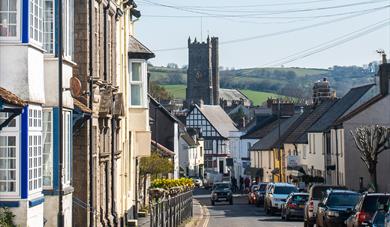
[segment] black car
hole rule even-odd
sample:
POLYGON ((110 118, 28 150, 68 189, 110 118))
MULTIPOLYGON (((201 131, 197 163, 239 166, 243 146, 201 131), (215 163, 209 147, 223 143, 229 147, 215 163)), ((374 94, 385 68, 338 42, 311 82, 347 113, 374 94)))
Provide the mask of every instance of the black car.
POLYGON ((211 204, 215 206, 215 202, 224 201, 228 201, 231 206, 233 203, 233 196, 231 184, 227 182, 222 182, 220 183, 215 183, 213 186, 213 188, 211 194, 211 204))
POLYGON ((264 205, 264 200, 266 192, 266 190, 268 183, 259 183, 259 189, 255 192, 256 200, 256 206, 260 206, 264 205))
POLYGON ((316 224, 317 227, 330 227, 345 226, 344 222, 351 214, 353 209, 359 200, 360 196, 359 193, 347 190, 329 190, 324 198, 318 205, 316 224))
POLYGON ((346 220, 347 227, 356 227, 367 226, 369 222, 372 218, 375 213, 379 208, 381 206, 382 206, 386 205, 390 198, 390 194, 376 193, 366 193, 361 196, 361 197, 359 201, 355 207, 353 211, 353 214, 346 220))
POLYGON ((308 193, 291 193, 287 199, 286 202, 282 208, 281 214, 282 218, 286 220, 287 222, 291 217, 299 218, 303 219, 304 215, 304 211, 305 203, 307 202, 309 195, 308 193))

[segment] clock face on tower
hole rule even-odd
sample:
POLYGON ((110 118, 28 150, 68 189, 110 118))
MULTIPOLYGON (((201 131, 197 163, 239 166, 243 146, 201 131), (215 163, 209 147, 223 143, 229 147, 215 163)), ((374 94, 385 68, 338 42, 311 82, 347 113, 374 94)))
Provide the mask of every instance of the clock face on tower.
POLYGON ((199 80, 202 78, 202 73, 199 71, 197 71, 196 75, 196 79, 199 80))

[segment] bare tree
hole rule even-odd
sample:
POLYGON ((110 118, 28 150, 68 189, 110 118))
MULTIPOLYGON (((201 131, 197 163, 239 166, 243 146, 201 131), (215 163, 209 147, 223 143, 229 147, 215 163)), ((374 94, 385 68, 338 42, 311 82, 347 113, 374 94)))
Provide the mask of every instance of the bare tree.
POLYGON ((378 157, 383 151, 387 149, 386 145, 389 139, 390 129, 383 126, 374 125, 376 126, 362 126, 356 129, 354 134, 351 129, 351 133, 354 139, 356 147, 357 147, 360 153, 360 158, 362 159, 366 166, 370 175, 371 181, 376 192, 378 190, 377 183, 377 167, 378 157))

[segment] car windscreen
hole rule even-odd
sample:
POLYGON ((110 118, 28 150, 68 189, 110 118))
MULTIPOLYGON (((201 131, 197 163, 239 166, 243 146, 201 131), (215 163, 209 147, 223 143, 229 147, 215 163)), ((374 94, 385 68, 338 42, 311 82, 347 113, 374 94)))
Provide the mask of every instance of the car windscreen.
POLYGON ((384 207, 387 203, 389 201, 390 195, 369 195, 371 196, 366 196, 363 203, 362 210, 366 212, 373 213, 376 211, 377 211, 378 207, 382 206, 384 207))
POLYGON ((327 203, 327 205, 332 206, 355 206, 359 199, 360 195, 356 193, 332 193, 329 197, 327 203))
POLYGON ((313 186, 312 191, 312 195, 311 195, 313 200, 321 200, 326 193, 327 190, 330 189, 345 189, 345 187, 329 186, 313 186))
POLYGON ((219 190, 223 189, 228 188, 226 189, 230 188, 230 185, 228 184, 215 184, 214 190, 215 189, 219 190))
POLYGON ((295 195, 292 197, 292 201, 302 203, 306 202, 308 199, 308 195, 295 195))
POLYGON ((276 194, 289 194, 293 192, 297 192, 298 191, 296 187, 288 186, 275 186, 273 193, 276 194))
POLYGON ((265 191, 267 186, 267 184, 260 184, 259 191, 265 191))

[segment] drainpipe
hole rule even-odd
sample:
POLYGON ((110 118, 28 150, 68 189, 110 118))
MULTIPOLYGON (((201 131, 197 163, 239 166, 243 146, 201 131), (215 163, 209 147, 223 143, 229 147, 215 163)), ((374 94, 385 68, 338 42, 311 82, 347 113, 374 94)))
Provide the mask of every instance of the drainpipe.
POLYGON ((337 178, 336 180, 338 186, 339 184, 339 158, 338 143, 338 131, 337 129, 335 130, 336 134, 336 178, 337 178))
POLYGON ((108 78, 108 30, 108 11, 110 7, 110 0, 108 0, 107 6, 105 7, 104 8, 104 27, 103 31, 104 35, 104 63, 103 68, 104 66, 103 76, 104 82, 105 80, 107 83, 108 78))
MULTIPOLYGON (((89 97, 88 104, 90 109, 93 110, 93 99, 94 95, 93 94, 93 50, 94 52, 93 45, 93 6, 94 0, 89 0, 88 5, 88 11, 89 19, 88 17, 89 43, 88 42, 89 50, 89 97)), ((93 112, 89 121, 89 138, 88 136, 89 142, 89 168, 88 166, 89 172, 89 215, 90 220, 89 226, 92 227, 94 226, 94 208, 93 210, 94 202, 94 195, 93 186, 94 182, 93 177, 94 177, 93 170, 93 147, 92 149, 93 140, 92 136, 93 132, 93 112)))
POLYGON ((116 198, 115 187, 116 183, 115 160, 115 153, 117 148, 116 143, 117 138, 116 136, 117 124, 116 119, 112 118, 111 121, 111 168, 111 172, 112 176, 111 181, 112 179, 111 186, 111 194, 112 200, 111 198, 112 206, 112 214, 114 218, 114 226, 116 226, 118 225, 116 209, 116 198))
POLYGON ((59 227, 64 227, 63 200, 63 183, 62 185, 63 173, 63 80, 62 82, 63 74, 62 70, 63 62, 63 27, 62 0, 58 0, 58 11, 60 12, 58 15, 58 59, 59 57, 58 64, 58 86, 59 104, 58 102, 59 108, 59 165, 58 182, 59 186, 58 215, 58 223, 57 223, 59 227))

